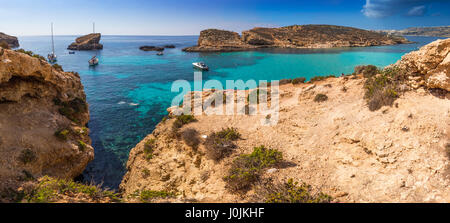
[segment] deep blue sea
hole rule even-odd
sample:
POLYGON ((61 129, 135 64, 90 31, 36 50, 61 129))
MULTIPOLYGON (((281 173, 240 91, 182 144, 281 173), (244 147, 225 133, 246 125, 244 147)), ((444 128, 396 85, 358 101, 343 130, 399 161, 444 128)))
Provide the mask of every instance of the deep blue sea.
MULTIPOLYGON (((303 76, 307 78, 320 75, 351 73, 356 65, 371 64, 382 67, 396 62, 403 55, 437 39, 433 37, 407 37, 418 43, 393 46, 305 50, 264 50, 248 52, 213 53, 187 53, 180 51, 184 47, 196 45, 198 36, 102 36, 103 50, 98 51, 81 52, 71 55, 66 48, 77 37, 73 36, 55 36, 55 47, 58 58, 58 64, 62 65, 65 71, 75 71, 79 73, 87 95, 91 117, 89 124, 96 158, 88 166, 83 175, 85 181, 99 184, 103 183, 103 187, 118 188, 124 173, 129 151, 147 135, 151 133, 157 124, 166 114, 166 109, 177 94, 170 91, 172 81, 180 79, 193 81, 192 62, 203 61, 210 66, 211 70, 203 73, 203 79, 231 80, 276 80, 303 76), (166 49, 163 56, 156 56, 154 52, 139 51, 139 47, 143 45, 161 46, 174 43, 176 49, 166 49), (88 67, 88 60, 97 53, 101 63, 95 68, 88 67)), ((51 38, 47 36, 35 36, 33 37, 18 37, 22 48, 46 56, 51 50, 51 38)))

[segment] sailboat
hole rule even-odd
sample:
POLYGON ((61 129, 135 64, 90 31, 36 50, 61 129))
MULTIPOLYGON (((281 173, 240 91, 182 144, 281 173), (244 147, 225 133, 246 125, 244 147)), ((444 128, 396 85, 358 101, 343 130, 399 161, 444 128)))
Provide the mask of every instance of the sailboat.
MULTIPOLYGON (((95 55, 88 61, 89 65, 90 66, 94 66, 98 65, 99 61, 99 59, 97 57, 97 53, 96 51, 96 55, 95 55)), ((95 33, 95 23, 93 23, 93 33, 95 33)))
POLYGON ((55 55, 54 42, 53 27, 53 23, 51 23, 51 29, 52 45, 52 53, 48 54, 47 58, 50 63, 55 63, 57 60, 57 56, 55 55))

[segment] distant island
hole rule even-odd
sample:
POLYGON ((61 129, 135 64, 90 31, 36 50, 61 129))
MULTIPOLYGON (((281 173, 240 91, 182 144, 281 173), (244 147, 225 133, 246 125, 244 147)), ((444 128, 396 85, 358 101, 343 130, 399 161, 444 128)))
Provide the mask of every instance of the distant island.
POLYGON ((188 52, 210 52, 233 51, 242 51, 263 48, 322 48, 345 47, 361 47, 368 46, 391 45, 407 43, 412 43, 405 38, 398 36, 388 35, 372 31, 343 26, 323 25, 295 25, 278 28, 254 28, 250 30, 242 32, 242 36, 235 32, 215 29, 208 29, 201 32, 199 37, 197 46, 189 47, 182 50, 188 52))
POLYGON ((8 44, 8 46, 12 48, 16 48, 19 47, 19 42, 17 37, 8 35, 4 33, 0 32, 0 43, 4 42, 4 43, 8 44))
POLYGON ((444 37, 450 37, 450 26, 442 26, 438 27, 413 27, 402 30, 383 30, 377 31, 383 34, 397 35, 406 36, 423 36, 444 37))
POLYGON ((100 45, 101 34, 99 33, 92 33, 87 35, 79 37, 70 45, 68 47, 69 50, 96 50, 103 49, 103 45, 101 43, 100 45))

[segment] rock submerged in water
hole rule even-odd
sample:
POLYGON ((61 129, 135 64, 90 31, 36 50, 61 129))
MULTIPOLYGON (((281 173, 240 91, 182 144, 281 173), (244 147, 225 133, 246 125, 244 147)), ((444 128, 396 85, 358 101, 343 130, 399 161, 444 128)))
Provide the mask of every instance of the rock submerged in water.
POLYGON ((8 44, 10 48, 16 48, 20 46, 19 43, 18 38, 13 36, 8 35, 4 33, 0 32, 0 43, 5 42, 8 44))
POLYGON ((103 49, 103 45, 101 43, 100 45, 101 34, 99 33, 93 33, 83 36, 79 37, 67 48, 70 50, 96 50, 103 49))
POLYGON ((213 29, 204 30, 200 34, 197 46, 189 47, 182 50, 188 52, 206 52, 229 51, 241 51, 262 48, 322 48, 345 47, 377 46, 382 45, 392 45, 406 43, 412 43, 405 38, 396 36, 390 36, 371 31, 349 27, 328 25, 295 25, 278 28, 256 28, 243 32, 241 36, 235 32, 213 29))
POLYGON ((164 48, 163 47, 149 46, 141 46, 139 49, 143 51, 164 51, 164 48))

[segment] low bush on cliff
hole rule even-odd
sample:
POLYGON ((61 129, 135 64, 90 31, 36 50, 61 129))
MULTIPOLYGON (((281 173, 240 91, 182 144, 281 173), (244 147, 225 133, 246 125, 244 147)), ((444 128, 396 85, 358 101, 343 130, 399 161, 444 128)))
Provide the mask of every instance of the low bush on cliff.
POLYGON ((64 71, 61 65, 60 65, 56 63, 51 66, 56 70, 63 72, 64 71))
POLYGON ((332 201, 332 197, 328 195, 321 192, 314 193, 311 186, 304 183, 300 184, 292 179, 290 179, 286 182, 281 184, 274 184, 268 183, 263 186, 264 190, 259 192, 259 194, 262 194, 264 202, 269 203, 329 203, 332 201))
POLYGON ((371 65, 362 66, 364 65, 360 66, 356 66, 354 69, 354 74, 364 74, 362 75, 366 78, 369 78, 374 76, 381 72, 383 72, 376 67, 377 66, 371 65))
POLYGON ((388 68, 384 70, 379 74, 368 78, 367 79, 364 85, 365 89, 365 94, 364 96, 367 102, 368 106, 371 111, 379 110, 383 106, 392 106, 394 101, 399 97, 400 87, 399 89, 400 84, 404 82, 404 78, 403 71, 397 68, 393 67, 394 68, 388 68))
POLYGON ((328 100, 328 96, 324 94, 317 94, 314 99, 314 102, 320 102, 318 103, 323 102, 324 102, 328 100))
POLYGON ((36 160, 37 158, 35 152, 30 149, 23 149, 18 157, 18 160, 24 164, 27 164, 32 162, 36 160))
POLYGON ((78 143, 78 149, 82 152, 84 152, 85 151, 87 147, 86 143, 82 142, 84 141, 79 140, 78 143))
POLYGON ((144 146, 144 151, 145 159, 147 160, 151 160, 153 157, 153 153, 156 146, 156 139, 151 139, 147 141, 144 146))
POLYGON ((176 195, 175 193, 167 191, 146 190, 139 191, 138 190, 129 196, 132 198, 134 198, 138 197, 140 201, 144 203, 151 202, 156 199, 175 197, 176 195))
POLYGON ((183 126, 190 123, 197 121, 193 115, 186 115, 182 114, 184 115, 177 116, 175 120, 172 125, 172 133, 174 136, 179 137, 179 135, 178 130, 183 126))
POLYGON ((206 154, 207 158, 211 159, 215 161, 219 161, 224 158, 231 154, 233 150, 237 147, 232 141, 238 140, 241 135, 235 128, 229 128, 221 130, 220 132, 210 134, 206 140, 205 143, 206 154))
POLYGON ((68 139, 70 132, 68 129, 61 129, 63 130, 59 130, 54 133, 55 137, 56 137, 61 140, 64 141, 68 139))
POLYGON ((242 192, 246 191, 258 180, 263 169, 273 167, 281 163, 283 158, 282 157, 282 153, 277 150, 273 149, 268 149, 263 146, 255 147, 253 152, 251 154, 247 154, 241 155, 234 160, 228 174, 224 179, 227 184, 227 188, 234 192, 242 192))
POLYGON ((42 55, 35 54, 31 51, 27 51, 23 49, 17 49, 19 50, 14 50, 17 52, 29 55, 29 56, 40 59, 40 60, 44 60, 44 61, 46 60, 45 57, 41 56, 42 55))
POLYGON ((65 199, 66 196, 75 196, 81 200, 84 199, 76 194, 83 194, 87 199, 91 199, 95 201, 102 200, 104 201, 119 202, 121 201, 119 195, 111 191, 103 190, 99 186, 86 185, 79 183, 74 182, 70 180, 57 179, 46 176, 39 180, 39 184, 31 191, 27 194, 26 194, 25 198, 28 202, 35 203, 47 203, 56 202, 61 199, 65 199))
POLYGON ((311 78, 309 82, 312 83, 317 81, 321 81, 329 78, 336 77, 333 75, 330 75, 326 76, 316 76, 311 78))
POLYGON ((307 78, 301 77, 297 78, 296 78, 292 80, 292 84, 297 85, 295 84, 305 83, 306 79, 307 78))
POLYGON ((58 110, 60 114, 66 117, 70 120, 76 123, 80 123, 77 117, 82 113, 87 112, 88 107, 86 101, 82 99, 78 98, 75 98, 75 99, 68 102, 63 102, 57 98, 55 98, 54 101, 55 105, 60 106, 59 110, 58 110))
POLYGON ((186 144, 187 145, 193 148, 197 148, 200 143, 200 137, 198 131, 194 130, 196 129, 189 128, 185 130, 181 133, 181 135, 183 140, 186 144))

